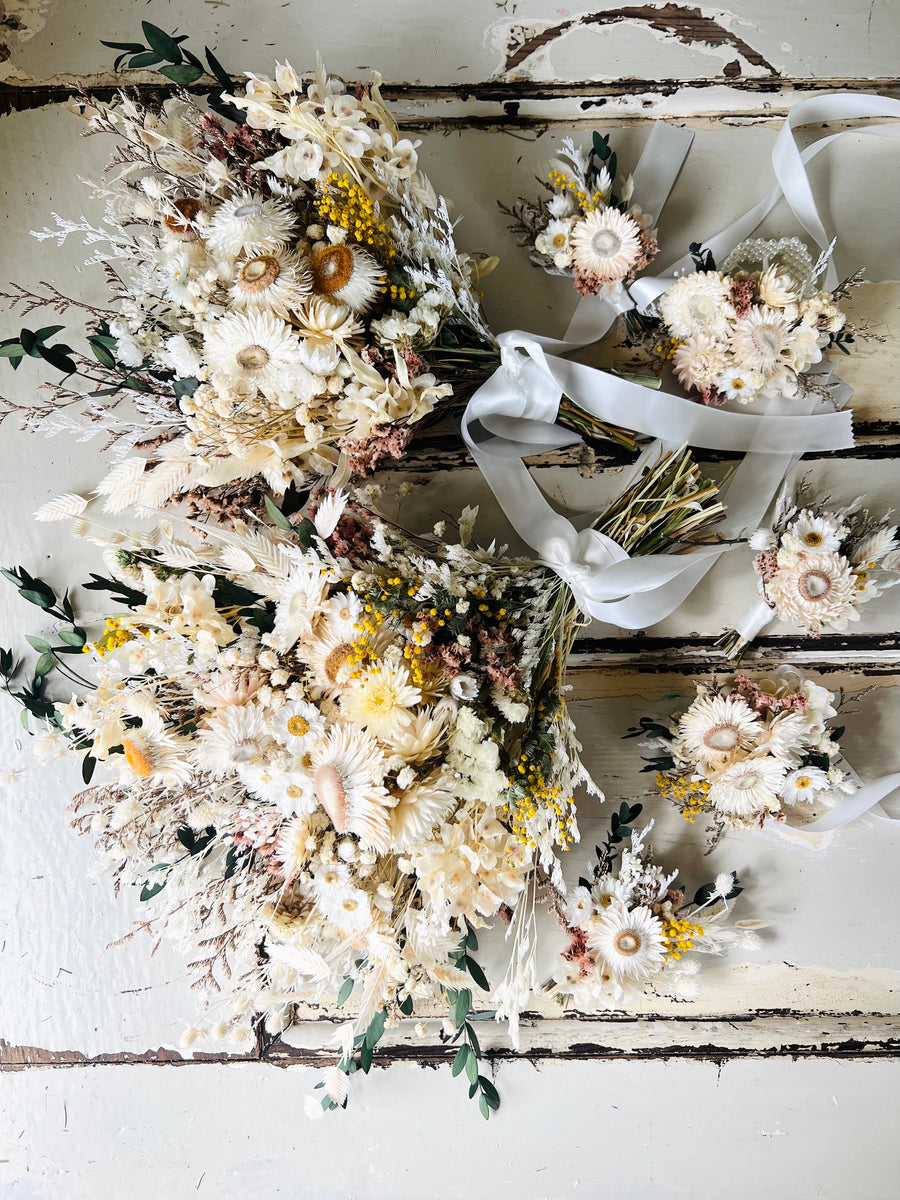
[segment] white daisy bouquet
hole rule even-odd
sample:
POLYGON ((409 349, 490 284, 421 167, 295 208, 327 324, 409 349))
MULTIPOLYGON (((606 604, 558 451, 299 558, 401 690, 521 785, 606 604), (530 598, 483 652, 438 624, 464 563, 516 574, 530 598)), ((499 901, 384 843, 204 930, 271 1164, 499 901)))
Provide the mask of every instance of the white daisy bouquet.
MULTIPOLYGON (((108 204, 100 226, 55 215, 55 226, 34 234, 41 240, 82 239, 110 282, 109 307, 80 306, 49 285, 37 293, 17 287, 5 297, 24 314, 49 304, 59 312, 79 306, 88 314, 86 353, 54 340, 62 326, 23 331, 0 346, 13 368, 28 356, 41 358, 67 377, 46 398, 18 411, 29 425, 50 433, 73 429, 70 412, 82 411, 117 444, 120 459, 136 448, 146 466, 126 501, 152 507, 184 494, 239 495, 241 501, 335 472, 343 451, 351 473, 366 474, 385 458, 401 458, 416 426, 488 376, 500 359, 481 312, 477 281, 497 260, 475 260, 457 250, 446 204, 420 169, 415 143, 402 136, 379 92, 379 79, 350 89, 319 66, 313 79, 301 79, 287 63, 277 65, 273 79, 249 73, 239 88, 207 50, 208 69, 221 84, 206 108, 186 92, 156 105, 121 94, 112 104, 86 99, 87 133, 109 135, 116 145, 99 191, 108 204)), ((162 71, 180 84, 202 77, 205 66, 175 39, 145 22, 149 48, 121 44, 133 67, 168 61, 162 71)))
POLYGON ((850 280, 835 293, 819 290, 817 283, 827 266, 827 252, 814 262, 805 246, 796 237, 776 240, 751 239, 738 245, 718 271, 709 253, 692 243, 691 251, 698 270, 680 277, 656 302, 661 324, 652 332, 656 353, 673 366, 676 377, 689 393, 697 393, 702 403, 719 406, 728 400, 746 404, 758 399, 780 395, 793 396, 804 391, 823 391, 808 376, 811 367, 821 361, 823 350, 834 346, 845 352, 854 339, 836 302, 854 281, 850 280))
POLYGON ((697 890, 691 902, 686 900, 684 889, 676 884, 678 870, 668 873, 655 863, 651 848, 645 844, 654 822, 639 831, 631 828, 643 806, 624 803, 613 817, 605 843, 599 847, 588 877, 583 877, 557 910, 568 937, 561 963, 545 987, 564 1001, 571 999, 580 1009, 622 1008, 645 994, 668 995, 681 1000, 694 1000, 700 992, 698 953, 720 955, 732 948, 754 949, 760 944, 756 931, 764 923, 744 920, 730 926, 724 924, 731 914, 731 902, 743 891, 734 872, 724 872, 697 890))
POLYGON ((513 231, 517 233, 521 245, 529 247, 531 261, 549 274, 569 276, 580 295, 614 298, 655 258, 658 248, 652 217, 631 201, 634 188, 631 176, 620 176, 616 154, 609 146, 609 136, 594 132, 589 152, 569 138, 564 139, 557 159, 550 164, 546 179, 540 181, 549 195, 539 203, 521 197, 511 208, 499 207, 514 219, 513 231))
POLYGON ((718 682, 697 684, 697 697, 669 728, 646 716, 624 736, 650 735, 644 745, 653 752, 643 770, 655 772, 655 783, 661 795, 672 801, 691 824, 701 813, 713 818, 708 828, 713 846, 725 830, 761 827, 765 821, 810 817, 814 808, 828 807, 857 788, 847 768, 840 766, 842 728, 828 727, 828 722, 837 715, 836 696, 792 667, 782 666, 771 675, 754 680, 742 673, 718 682))
MULTIPOLYGON (((70 600, 19 568, 5 575, 59 627, 30 641, 41 657, 22 678, 9 650, 0 659, 5 686, 42 728, 42 749, 79 754, 86 784, 100 765, 106 778, 80 794, 73 804, 77 829, 92 834, 118 885, 136 887, 149 912, 139 927, 183 946, 208 1012, 199 1032, 244 1043, 276 1036, 291 1023, 296 1004, 328 996, 353 1005, 321 1101, 325 1110, 345 1103, 348 1074, 368 1067, 384 1028, 434 1002, 449 1006, 462 1065, 485 1116, 497 1105, 496 1092, 478 1070, 480 1052, 472 1024, 472 987, 491 987, 474 956, 477 929, 499 914, 512 919, 534 872, 562 887, 557 855, 577 838, 573 793, 583 783, 593 790, 562 695, 562 674, 572 630, 562 617, 569 593, 551 572, 458 544, 413 539, 333 493, 294 526, 271 505, 275 527, 207 529, 201 542, 188 522, 160 525, 152 535, 107 531, 79 517, 79 532, 102 544, 112 578, 94 576, 87 588, 110 593, 114 608, 97 633, 78 623, 70 600), (69 684, 70 700, 54 701, 46 692, 51 671, 69 684)), ((464 543, 474 515, 461 522, 464 543)))
POLYGON ((860 619, 860 607, 900 581, 900 547, 897 526, 889 524, 889 516, 876 517, 863 507, 863 497, 846 506, 833 506, 827 497, 816 497, 806 477, 795 487, 786 487, 778 498, 771 526, 757 530, 749 539, 749 546, 757 552, 754 563, 760 600, 739 628, 728 632, 718 643, 735 661, 763 626, 775 617, 804 627, 811 636, 818 638, 823 630, 845 631, 849 623, 860 619))

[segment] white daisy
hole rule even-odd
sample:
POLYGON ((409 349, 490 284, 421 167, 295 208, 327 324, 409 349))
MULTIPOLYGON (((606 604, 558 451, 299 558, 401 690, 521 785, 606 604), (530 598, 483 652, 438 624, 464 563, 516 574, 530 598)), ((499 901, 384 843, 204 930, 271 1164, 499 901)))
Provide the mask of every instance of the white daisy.
POLYGON ((719 392, 729 400, 735 400, 744 404, 750 403, 756 399, 764 382, 761 374, 734 366, 726 369, 717 380, 716 385, 719 392))
POLYGON ((584 885, 569 890, 565 906, 566 919, 570 926, 583 926, 594 913, 593 903, 590 891, 584 885))
POLYGON ((242 253, 256 255, 277 252, 289 242, 296 226, 296 220, 289 206, 280 200, 267 199, 259 194, 245 193, 221 204, 212 217, 207 235, 207 244, 218 254, 236 258, 242 253))
POLYGON ((390 813, 391 843, 396 850, 407 850, 428 839, 432 832, 455 808, 457 800, 452 784, 452 773, 438 768, 423 780, 406 789, 390 813))
POLYGON ((816 632, 822 624, 839 628, 849 620, 857 620, 859 616, 854 607, 857 579, 844 558, 836 554, 811 554, 791 557, 783 566, 779 555, 779 565, 774 575, 766 583, 767 596, 781 618, 802 624, 816 632))
POLYGON ((323 733, 325 728, 325 719, 316 705, 300 699, 283 705, 271 716, 270 725, 271 731, 275 738, 294 755, 303 755, 323 733))
POLYGON ((384 280, 384 271, 372 255, 358 247, 345 244, 328 246, 315 255, 311 263, 313 290, 319 295, 345 305, 356 313, 365 313, 372 305, 380 293, 384 280))
POLYGON ((310 272, 301 259, 292 254, 274 254, 258 255, 241 262, 230 291, 233 306, 239 310, 270 310, 280 316, 287 317, 290 312, 298 308, 312 288, 310 272))
POLYGON ((252 764, 239 772, 241 782, 254 797, 277 808, 283 817, 289 818, 295 815, 309 814, 316 810, 317 802, 312 777, 301 771, 286 771, 271 763, 252 764))
POLYGON ((648 980, 666 959, 666 948, 661 921, 648 908, 641 906, 629 911, 620 905, 611 905, 602 915, 589 922, 587 944, 618 981, 638 983, 648 980))
POLYGON ((703 763, 721 762, 729 756, 754 744, 761 730, 759 718, 742 698, 738 698, 704 695, 695 700, 679 721, 679 734, 692 757, 703 763))
POLYGON ((749 817, 757 813, 777 810, 779 806, 778 796, 785 777, 784 767, 776 760, 769 758, 743 760, 729 767, 711 783, 707 797, 710 804, 724 816, 749 817))
MULTIPOLYGON (((332 593, 328 598, 319 624, 327 623, 328 628, 335 636, 339 636, 347 640, 352 640, 358 636, 359 631, 358 627, 362 612, 362 604, 357 594, 352 591, 346 592, 338 591, 332 593)), ((318 521, 321 514, 317 513, 316 520, 318 521)))
POLYGON ((535 239, 535 247, 539 253, 549 256, 554 260, 556 266, 563 269, 571 263, 571 255, 570 236, 575 223, 575 218, 570 217, 566 219, 552 219, 547 226, 535 239))
POLYGON ((827 773, 819 768, 808 766, 794 771, 787 776, 782 787, 782 799, 789 804, 814 803, 818 794, 830 790, 830 783, 827 773))
POLYGON ((358 933, 371 923, 371 907, 367 893, 353 885, 347 868, 341 865, 335 865, 316 872, 313 884, 313 893, 316 906, 323 915, 346 935, 358 933))
POLYGON ((240 706, 227 706, 204 718, 204 722, 195 736, 193 757, 197 765, 219 778, 233 774, 262 759, 266 748, 272 744, 263 711, 254 704, 240 706))
POLYGON ((705 333, 700 333, 692 335, 675 349, 672 361, 676 376, 684 386, 703 390, 716 386, 725 368, 726 362, 724 348, 715 338, 705 333))
POLYGON ((660 310, 663 322, 674 337, 681 339, 700 333, 706 334, 718 341, 726 341, 730 333, 730 323, 736 318, 731 296, 732 279, 718 272, 695 272, 676 280, 660 299, 660 310))
POLYGON ((215 320, 205 339, 204 352, 215 385, 229 389, 236 389, 243 393, 259 391, 267 397, 276 399, 285 392, 291 392, 292 377, 299 368, 304 370, 299 348, 299 341, 289 325, 267 312, 249 312, 245 314, 227 314, 215 320))
POLYGON ((379 853, 386 853, 390 847, 390 827, 389 810, 391 799, 382 784, 384 761, 375 739, 345 724, 333 727, 311 752, 311 757, 316 797, 338 833, 351 833, 358 837, 362 845, 379 853))
POLYGON ((803 550, 821 553, 830 553, 838 550, 843 539, 848 533, 847 527, 825 516, 818 515, 804 508, 790 527, 790 531, 794 536, 803 550))
POLYGON ((624 279, 638 260, 642 252, 641 229, 632 218, 614 208, 592 211, 575 224, 571 232, 572 261, 578 273, 597 277, 602 283, 624 279))
POLYGON ((341 697, 341 709, 345 715, 382 740, 390 742, 395 731, 404 729, 411 715, 410 710, 421 702, 421 690, 410 681, 409 670, 404 663, 383 661, 363 671, 361 678, 353 681, 341 697))

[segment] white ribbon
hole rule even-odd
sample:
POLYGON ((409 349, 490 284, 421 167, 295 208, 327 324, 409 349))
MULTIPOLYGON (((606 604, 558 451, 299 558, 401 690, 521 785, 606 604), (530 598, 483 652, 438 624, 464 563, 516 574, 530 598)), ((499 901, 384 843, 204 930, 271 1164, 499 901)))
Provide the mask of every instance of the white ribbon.
MULTIPOLYGON (((471 398, 461 426, 465 443, 510 521, 524 541, 568 583, 576 582, 578 602, 589 616, 626 628, 641 629, 664 618, 678 607, 727 547, 714 547, 687 556, 654 555, 643 561, 614 556, 608 539, 582 535, 546 501, 521 459, 526 455, 546 453, 581 441, 580 436, 554 424, 563 393, 593 417, 656 437, 663 446, 685 444, 747 454, 725 488, 729 516, 719 531, 732 539, 759 523, 786 473, 804 451, 845 449, 853 445, 850 413, 840 412, 811 416, 817 396, 776 397, 761 414, 712 409, 546 353, 567 352, 604 335, 619 313, 638 304, 645 306, 670 286, 676 272, 694 269, 690 256, 673 264, 665 278, 643 278, 612 300, 582 300, 563 342, 513 330, 500 336, 501 366, 471 398)), ((869 117, 900 118, 900 101, 841 93, 802 101, 794 108, 777 136, 772 159, 777 186, 745 215, 704 245, 720 260, 750 234, 783 194, 809 237, 824 251, 831 243, 815 204, 804 164, 848 131, 827 135, 801 153, 793 132, 801 124, 869 117)), ((658 216, 690 143, 683 138, 668 151, 664 143, 678 131, 656 126, 635 172, 635 194, 658 216)), ((877 136, 900 137, 900 127, 893 125, 864 130, 877 136)), ((831 263, 825 286, 836 287, 837 278, 831 263)))
POLYGON ((900 788, 900 771, 883 777, 867 785, 862 786, 850 796, 838 803, 824 815, 811 823, 792 827, 802 833, 819 833, 833 830, 847 824, 866 813, 870 813, 895 824, 900 824, 900 816, 892 816, 882 808, 881 801, 900 788))

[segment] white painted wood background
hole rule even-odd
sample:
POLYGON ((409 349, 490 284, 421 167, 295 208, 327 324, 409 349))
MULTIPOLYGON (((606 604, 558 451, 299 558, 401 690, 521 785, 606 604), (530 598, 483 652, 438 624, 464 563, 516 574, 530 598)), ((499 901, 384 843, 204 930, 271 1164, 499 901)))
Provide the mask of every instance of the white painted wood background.
MULTIPOLYGON (((677 861, 688 880, 735 867, 748 887, 739 914, 771 921, 760 953, 707 970, 703 998, 693 1005, 648 1002, 638 1011, 593 1021, 543 1008, 527 1024, 520 1061, 494 1036, 501 1113, 485 1126, 445 1064, 405 1029, 383 1058, 389 1065, 355 1087, 348 1112, 313 1125, 301 1113, 328 1014, 295 1030, 265 1061, 234 1061, 227 1045, 182 1061, 178 1039, 194 1008, 178 955, 164 948, 152 961, 141 942, 108 951, 138 908, 92 874, 93 850, 67 830, 65 804, 79 781, 70 764, 34 765, 11 703, 0 708, 0 766, 22 772, 0 796, 0 1200, 146 1200, 170 1197, 476 1197, 757 1197, 884 1200, 897 1194, 900 1004, 896 878, 900 833, 868 817, 811 845, 774 834, 730 836, 704 861, 697 831, 650 797, 659 858, 677 861)), ((738 0, 726 12, 671 4, 567 10, 546 1, 459 0, 451 7, 428 0, 278 0, 130 5, 110 0, 8 0, 0 27, 0 89, 4 203, 0 212, 3 280, 50 278, 76 295, 103 296, 100 274, 80 270, 80 253, 28 238, 53 212, 96 212, 75 176, 97 176, 105 151, 100 139, 85 140, 64 104, 76 84, 108 89, 110 54, 97 39, 128 40, 143 17, 210 45, 232 69, 270 70, 276 56, 307 70, 320 47, 330 68, 349 77, 380 69, 436 184, 455 199, 464 247, 502 255, 502 267, 485 282, 492 326, 561 333, 576 298, 567 283, 539 275, 512 241, 494 201, 526 193, 556 139, 574 128, 613 132, 621 162, 634 162, 654 117, 676 120, 696 130, 693 149, 659 227, 674 251, 719 229, 769 188, 768 155, 783 114, 802 96, 835 88, 895 95, 900 29, 896 0, 821 0, 817 5, 738 0)), ((838 268, 867 267, 869 283, 856 295, 857 316, 886 338, 841 361, 861 439, 856 451, 804 464, 829 491, 847 500, 864 490, 874 505, 897 503, 900 348, 897 146, 856 135, 815 162, 814 177, 839 236, 838 268)), ((574 709, 592 768, 611 800, 642 798, 648 783, 624 730, 643 711, 671 712, 717 661, 710 644, 754 589, 749 553, 734 552, 675 616, 639 637, 592 627, 573 658, 574 709)), ((789 659, 852 693, 871 688, 848 719, 846 753, 866 779, 900 767, 896 592, 870 605, 850 636, 808 641, 774 625, 755 660, 789 659)), ((28 514, 51 493, 88 487, 98 471, 92 446, 24 436, 7 422, 0 431, 0 541, 2 557, 60 584, 92 568, 62 528, 33 525, 28 514)), ((450 438, 420 441, 401 476, 381 475, 386 495, 403 478, 415 483, 402 515, 422 526, 474 499, 482 503, 482 533, 506 535, 480 480, 450 438)), ((542 485, 562 503, 593 508, 618 487, 623 469, 611 456, 587 472, 572 453, 534 464, 542 485)), ((14 645, 39 627, 40 614, 1 591, 0 643, 14 645)), ((604 814, 583 807, 584 851, 573 851, 570 874, 578 875, 604 814)), ((13 397, 35 382, 28 369, 0 374, 0 391, 13 397)), ((764 230, 797 232, 781 206, 764 230)), ((600 363, 616 353, 606 345, 590 353, 600 363)))

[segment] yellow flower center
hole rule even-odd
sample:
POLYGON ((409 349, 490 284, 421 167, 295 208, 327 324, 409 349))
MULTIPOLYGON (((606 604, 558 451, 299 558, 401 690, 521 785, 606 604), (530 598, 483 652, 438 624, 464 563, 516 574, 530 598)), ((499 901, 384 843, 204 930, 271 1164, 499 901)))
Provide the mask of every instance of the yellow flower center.
POLYGON ((290 799, 300 799, 303 795, 302 789, 296 785, 291 784, 287 787, 285 795, 290 799))
POLYGON ((806 776, 799 776, 796 780, 794 785, 797 790, 804 790, 808 788, 812 785, 812 781, 810 777, 806 776))
POLYGON ((803 540, 805 545, 812 547, 817 547, 821 545, 824 539, 819 532, 810 530, 806 534, 803 540))
POLYGON ((288 733, 295 736, 302 737, 308 733, 310 728, 309 723, 302 715, 297 714, 288 719, 287 728, 288 733))

